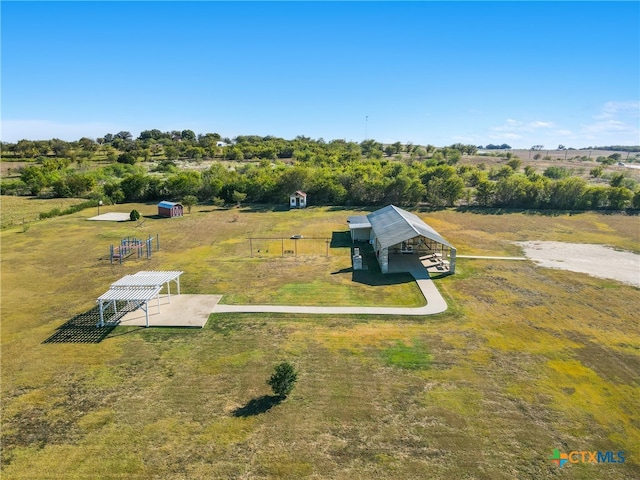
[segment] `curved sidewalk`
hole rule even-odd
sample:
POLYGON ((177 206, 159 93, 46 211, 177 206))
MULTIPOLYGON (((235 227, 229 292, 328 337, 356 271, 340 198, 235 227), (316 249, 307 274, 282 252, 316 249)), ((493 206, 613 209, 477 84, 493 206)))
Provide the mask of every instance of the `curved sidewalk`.
POLYGON ((359 314, 382 315, 410 315, 414 316, 435 314, 443 312, 448 308, 446 302, 425 270, 408 272, 415 278, 418 286, 427 302, 426 306, 409 308, 397 307, 339 307, 317 306, 290 306, 268 305, 226 305, 216 304, 212 313, 287 313, 310 314, 359 314))

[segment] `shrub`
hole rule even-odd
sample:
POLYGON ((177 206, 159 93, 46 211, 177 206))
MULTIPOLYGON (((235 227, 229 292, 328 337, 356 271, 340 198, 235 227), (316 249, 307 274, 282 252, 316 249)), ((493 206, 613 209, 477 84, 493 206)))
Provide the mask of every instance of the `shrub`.
POLYGON ((135 221, 139 220, 140 216, 140 213, 135 209, 133 209, 130 213, 130 219, 131 221, 135 221))
POLYGON ((545 177, 553 179, 560 179, 570 177, 571 173, 568 169, 564 167, 555 166, 547 167, 543 173, 545 177))
POLYGON ((283 362, 275 366, 274 372, 266 383, 272 387, 273 393, 281 397, 286 397, 293 389, 297 380, 297 372, 294 365, 289 362, 283 362))
POLYGON ((123 153, 117 157, 117 162, 119 163, 132 165, 136 163, 136 157, 132 154, 128 152, 124 152, 126 153, 123 153))

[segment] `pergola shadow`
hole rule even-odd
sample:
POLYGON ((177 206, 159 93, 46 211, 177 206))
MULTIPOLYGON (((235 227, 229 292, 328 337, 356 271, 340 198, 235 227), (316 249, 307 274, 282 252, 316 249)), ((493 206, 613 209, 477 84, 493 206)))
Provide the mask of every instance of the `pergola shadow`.
POLYGON ((119 320, 130 311, 126 306, 126 301, 119 305, 118 313, 110 319, 109 323, 102 327, 97 326, 100 321, 100 317, 99 306, 96 306, 85 312, 75 316, 59 327, 55 333, 42 342, 43 344, 56 343, 99 343, 105 339, 114 329, 119 320))

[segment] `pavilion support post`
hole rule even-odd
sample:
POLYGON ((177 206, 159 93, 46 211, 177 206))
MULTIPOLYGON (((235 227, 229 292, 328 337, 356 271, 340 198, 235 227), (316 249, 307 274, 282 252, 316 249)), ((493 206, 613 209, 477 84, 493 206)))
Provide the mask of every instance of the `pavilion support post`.
POLYGON ((456 254, 457 252, 455 248, 451 248, 450 251, 450 264, 449 271, 450 269, 450 274, 454 274, 455 273, 456 261, 456 254))

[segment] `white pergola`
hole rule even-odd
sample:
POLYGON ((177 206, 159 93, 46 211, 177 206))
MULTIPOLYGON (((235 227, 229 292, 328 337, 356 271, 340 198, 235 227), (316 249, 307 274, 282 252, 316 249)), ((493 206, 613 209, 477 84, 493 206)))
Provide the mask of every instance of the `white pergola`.
POLYGON ((100 319, 99 327, 105 326, 104 317, 104 310, 112 304, 114 312, 114 316, 117 312, 117 301, 126 301, 134 304, 134 309, 141 308, 145 311, 146 319, 146 326, 149 327, 148 304, 150 300, 157 298, 158 304, 158 313, 160 310, 159 293, 162 287, 145 287, 141 288, 123 288, 111 289, 99 297, 97 301, 99 303, 100 319))
POLYGON ((163 287, 166 283, 169 302, 171 297, 170 282, 176 282, 178 295, 180 294, 180 275, 184 273, 183 271, 141 271, 132 275, 128 275, 111 284, 111 289, 119 289, 163 287))
POLYGON ((116 316, 117 312, 117 301, 125 301, 132 305, 134 310, 140 308, 145 311, 146 321, 146 327, 149 327, 149 320, 148 305, 150 300, 157 299, 158 311, 160 313, 160 292, 166 283, 169 302, 171 297, 170 282, 176 282, 178 294, 180 294, 180 275, 185 272, 179 271, 142 271, 132 275, 127 275, 112 284, 109 290, 96 300, 99 305, 100 319, 98 326, 105 326, 104 312, 111 305, 116 316))

